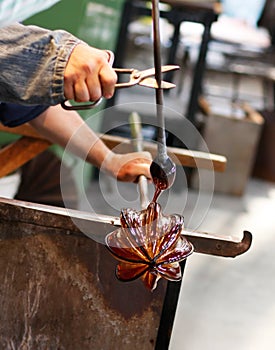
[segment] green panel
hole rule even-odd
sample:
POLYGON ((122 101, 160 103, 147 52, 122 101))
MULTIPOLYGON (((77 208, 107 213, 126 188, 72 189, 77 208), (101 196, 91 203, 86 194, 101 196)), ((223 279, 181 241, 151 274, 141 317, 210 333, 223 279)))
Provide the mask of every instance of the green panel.
POLYGON ((45 28, 52 29, 63 29, 77 36, 78 29, 82 21, 85 11, 88 0, 63 0, 50 8, 40 13, 35 15, 24 22, 26 24, 32 24, 40 26, 45 28))
POLYGON ((0 135, 0 146, 2 146, 12 142, 18 139, 20 136, 4 132, 1 132, 0 135))
POLYGON ((85 14, 78 33, 79 37, 95 47, 103 49, 115 50, 119 29, 122 10, 125 0, 96 0, 92 1, 88 1, 86 8, 85 14))
POLYGON ((125 0, 96 0, 92 1, 86 0, 63 0, 52 7, 30 18, 23 23, 28 24, 33 24, 52 29, 62 29, 66 30, 87 42, 89 44, 102 49, 107 49, 114 50, 116 45, 122 10, 125 0))

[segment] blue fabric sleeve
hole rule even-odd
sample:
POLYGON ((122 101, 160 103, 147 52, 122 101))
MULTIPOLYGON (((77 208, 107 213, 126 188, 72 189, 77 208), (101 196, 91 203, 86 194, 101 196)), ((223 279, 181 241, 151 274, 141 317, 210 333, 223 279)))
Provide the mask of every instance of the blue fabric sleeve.
POLYGON ((35 26, 24 26, 17 23, 0 29, 0 65, 1 69, 0 80, 0 101, 10 103, 29 105, 55 105, 60 103, 65 100, 64 91, 64 73, 70 56, 75 46, 83 42, 67 32, 62 30, 51 31, 35 26))
POLYGON ((0 121, 1 121, 3 125, 10 127, 15 127, 30 121, 38 116, 48 108, 50 107, 48 106, 39 105, 31 106, 25 106, 16 104, 8 103, 0 103, 0 121))

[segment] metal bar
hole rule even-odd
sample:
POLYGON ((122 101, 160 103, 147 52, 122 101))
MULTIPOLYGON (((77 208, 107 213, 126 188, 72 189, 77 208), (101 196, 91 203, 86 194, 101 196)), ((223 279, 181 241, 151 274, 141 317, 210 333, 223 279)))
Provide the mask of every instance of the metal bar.
MULTIPOLYGON (((38 204, 10 199, 0 198, 0 223, 5 223, 18 222, 18 225, 25 224, 38 227, 42 227, 49 230, 53 229, 64 233, 82 235, 84 229, 86 235, 93 239, 96 235, 96 240, 104 242, 105 235, 113 231, 120 226, 120 219, 117 217, 90 213, 76 210, 38 204)), ((247 251, 252 243, 252 234, 246 230, 241 240, 234 239, 230 236, 214 234, 210 234, 201 232, 193 232, 184 229, 182 233, 194 246, 195 252, 211 255, 229 257, 235 257, 247 251)))
POLYGON ((204 24, 205 26, 200 47, 199 56, 194 70, 194 74, 192 86, 190 96, 189 102, 186 114, 187 118, 195 125, 196 123, 195 119, 198 108, 198 99, 201 92, 203 76, 205 70, 207 50, 211 35, 210 32, 212 22, 204 24))
MULTIPOLYGON (((131 130, 132 138, 134 139, 132 140, 136 152, 140 152, 143 151, 143 141, 142 132, 141 121, 139 116, 136 112, 132 112, 129 118, 129 119, 131 130)), ((148 184, 147 179, 144 175, 140 175, 138 180, 138 184, 140 196, 140 201, 141 207, 142 209, 146 209, 150 201, 149 202, 148 195, 148 184)))
POLYGON ((183 233, 184 237, 194 245, 194 251, 210 255, 226 257, 230 257, 233 258, 242 254, 246 252, 250 248, 252 241, 252 234, 248 231, 244 231, 243 236, 241 240, 230 237, 232 236, 210 234, 206 233, 193 232, 189 232, 186 229, 183 233))
MULTIPOLYGON (((155 350, 167 350, 169 347, 176 311, 181 287, 182 283, 182 280, 178 282, 173 282, 169 281, 167 285, 165 297, 158 331, 156 343, 155 350)), ((183 276, 185 270, 186 260, 185 260, 180 263, 181 267, 182 274, 183 276)))
MULTIPOLYGON (((180 28, 181 24, 180 22, 174 25, 174 31, 172 39, 172 43, 168 54, 168 58, 167 62, 175 62, 176 53, 177 53, 178 44, 180 36, 180 28)), ((165 79, 170 82, 173 82, 174 72, 170 71, 165 74, 165 79)))
POLYGON ((165 162, 167 158, 166 142, 165 131, 165 124, 163 112, 163 91, 161 87, 162 76, 161 65, 161 44, 160 37, 159 20, 160 16, 159 11, 159 0, 152 0, 152 9, 153 31, 154 57, 155 71, 155 78, 159 88, 155 89, 156 103, 156 108, 158 124, 158 157, 161 163, 165 162))

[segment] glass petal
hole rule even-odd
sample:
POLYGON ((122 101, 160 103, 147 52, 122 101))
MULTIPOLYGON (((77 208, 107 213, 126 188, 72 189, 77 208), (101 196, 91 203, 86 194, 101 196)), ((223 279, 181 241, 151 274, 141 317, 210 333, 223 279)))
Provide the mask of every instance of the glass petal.
POLYGON ((163 231, 162 234, 159 239, 155 248, 155 256, 161 254, 167 250, 172 249, 174 245, 176 245, 178 239, 179 239, 183 226, 183 218, 180 216, 171 216, 169 226, 167 224, 166 231, 167 232, 163 231))
POLYGON ((142 276, 142 278, 143 282, 146 287, 147 288, 152 291, 157 287, 157 283, 160 277, 157 272, 153 272, 149 270, 147 270, 142 276))
POLYGON ((183 217, 177 214, 166 216, 162 214, 161 208, 158 203, 150 203, 147 209, 139 211, 133 210, 128 208, 121 211, 121 228, 111 233, 106 236, 106 245, 111 252, 120 262, 117 267, 117 276, 120 280, 129 281, 141 277, 146 287, 152 290, 156 288, 158 279, 162 277, 172 281, 177 281, 181 279, 181 269, 178 262, 183 260, 193 252, 193 246, 181 234, 184 223, 183 217))
POLYGON ((121 262, 117 265, 116 271, 116 275, 119 280, 124 281, 129 281, 134 280, 138 278, 144 274, 149 268, 149 266, 144 264, 138 264, 121 262))
POLYGON ((111 252, 113 254, 118 258, 122 260, 136 262, 148 262, 147 256, 140 247, 132 243, 131 239, 129 239, 129 233, 128 229, 119 229, 110 233, 106 236, 105 240, 107 247, 111 252))
POLYGON ((174 263, 172 264, 163 264, 158 266, 157 269, 159 274, 166 279, 172 281, 180 281, 182 277, 180 264, 178 263, 174 263))
POLYGON ((176 244, 173 248, 174 249, 166 250, 157 260, 157 264, 178 262, 183 260, 193 253, 194 247, 193 249, 193 245, 182 236, 180 236, 176 244))

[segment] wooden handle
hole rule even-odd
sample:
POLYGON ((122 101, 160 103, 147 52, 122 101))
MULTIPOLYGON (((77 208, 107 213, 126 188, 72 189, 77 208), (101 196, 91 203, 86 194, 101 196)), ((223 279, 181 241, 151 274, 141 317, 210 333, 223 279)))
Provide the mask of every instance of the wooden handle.
MULTIPOLYGON (((202 168, 212 170, 219 172, 224 172, 226 167, 227 160, 224 156, 215 154, 189 150, 173 147, 167 147, 168 154, 174 154, 176 159, 172 158, 176 165, 181 165, 189 167, 198 168, 202 168)), ((114 135, 104 134, 98 134, 102 141, 111 149, 116 147, 121 144, 123 144, 123 153, 132 152, 133 150, 133 146, 132 141, 126 138, 114 135)), ((44 137, 36 132, 34 128, 27 124, 24 124, 23 126, 12 128, 4 127, 0 122, 0 131, 27 136, 38 138, 45 139, 44 137)), ((145 141, 142 142, 143 150, 151 153, 153 158, 157 155, 157 146, 151 142, 145 141)))

